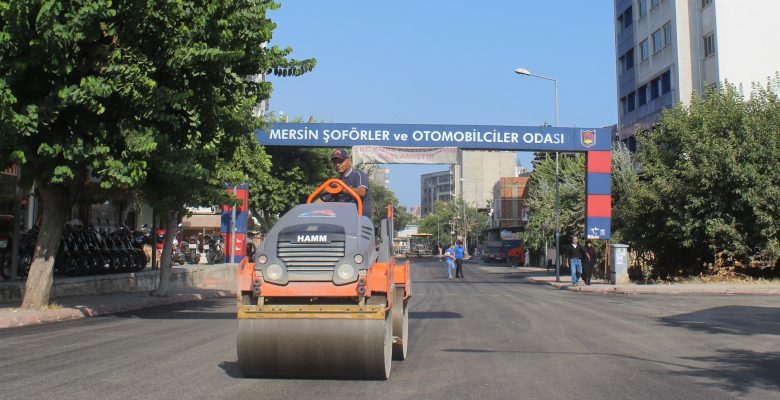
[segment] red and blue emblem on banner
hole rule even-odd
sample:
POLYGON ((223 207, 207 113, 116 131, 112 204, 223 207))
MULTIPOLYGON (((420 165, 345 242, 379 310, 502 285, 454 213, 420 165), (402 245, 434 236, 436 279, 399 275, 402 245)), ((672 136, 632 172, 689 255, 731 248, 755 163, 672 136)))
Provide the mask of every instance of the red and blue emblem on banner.
POLYGON ((582 146, 588 148, 593 147, 596 143, 596 134, 595 130, 583 130, 580 132, 581 144, 582 146))

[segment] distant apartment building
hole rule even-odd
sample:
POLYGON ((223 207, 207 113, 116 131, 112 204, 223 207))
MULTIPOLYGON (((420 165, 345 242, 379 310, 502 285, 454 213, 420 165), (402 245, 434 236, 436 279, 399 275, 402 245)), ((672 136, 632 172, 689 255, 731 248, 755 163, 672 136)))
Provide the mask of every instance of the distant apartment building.
POLYGON ((389 188, 390 179, 389 181, 390 170, 388 168, 384 168, 379 165, 375 164, 367 164, 364 169, 368 174, 370 181, 377 185, 385 188, 389 188))
POLYGON ((451 200, 453 191, 453 177, 450 171, 440 171, 421 175, 421 217, 430 214, 433 210, 434 204, 438 201, 446 202, 451 200))
POLYGON ((501 177, 514 177, 517 173, 516 152, 480 151, 462 151, 461 164, 451 165, 449 170, 421 175, 421 197, 422 217, 432 212, 436 201, 448 201, 462 197, 466 203, 477 208, 486 208, 493 198, 492 194, 493 186, 501 177))
POLYGON ((517 229, 523 229, 526 225, 528 221, 528 208, 526 202, 528 195, 528 186, 530 175, 526 173, 524 176, 516 177, 503 177, 493 186, 493 212, 491 218, 491 228, 497 228, 508 229, 512 228, 517 229))
POLYGON ((678 102, 689 103, 691 96, 723 81, 742 86, 748 96, 753 82, 764 83, 780 69, 780 52, 772 51, 773 38, 780 37, 780 0, 615 0, 615 4, 618 118, 617 139, 635 149, 634 134, 657 123, 662 110, 678 102))
POLYGON ((415 206, 411 206, 409 212, 416 218, 421 218, 422 216, 422 206, 418 205, 413 205, 415 206))

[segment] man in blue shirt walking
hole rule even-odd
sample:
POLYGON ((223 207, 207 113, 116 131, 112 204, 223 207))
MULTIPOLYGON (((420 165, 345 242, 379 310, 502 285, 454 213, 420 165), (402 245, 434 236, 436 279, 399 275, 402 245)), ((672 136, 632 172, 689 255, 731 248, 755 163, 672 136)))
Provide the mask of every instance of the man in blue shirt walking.
POLYGON ((462 266, 464 255, 464 249, 462 241, 458 240, 456 245, 454 249, 455 256, 456 272, 456 278, 463 278, 462 266))

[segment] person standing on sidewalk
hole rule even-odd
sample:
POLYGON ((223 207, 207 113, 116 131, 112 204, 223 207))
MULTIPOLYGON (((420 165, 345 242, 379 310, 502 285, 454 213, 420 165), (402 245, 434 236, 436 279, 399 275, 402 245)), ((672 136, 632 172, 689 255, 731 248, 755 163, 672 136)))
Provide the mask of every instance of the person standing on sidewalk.
POLYGON ((577 236, 573 236, 571 246, 567 249, 568 255, 568 265, 571 271, 572 285, 576 286, 579 279, 582 273, 582 260, 584 257, 584 251, 583 247, 579 244, 579 240, 577 236))
POLYGON ((582 277, 586 285, 591 285, 591 279, 594 269, 596 261, 596 252, 590 239, 585 241, 584 256, 582 261, 583 265, 582 277))
POLYGON ((454 248, 455 259, 456 269, 456 278, 463 278, 462 264, 464 257, 464 249, 462 241, 458 240, 457 244, 454 248))
POLYGON ((448 268, 448 278, 452 279, 454 277, 455 267, 455 262, 454 245, 450 244, 444 253, 445 260, 448 268))

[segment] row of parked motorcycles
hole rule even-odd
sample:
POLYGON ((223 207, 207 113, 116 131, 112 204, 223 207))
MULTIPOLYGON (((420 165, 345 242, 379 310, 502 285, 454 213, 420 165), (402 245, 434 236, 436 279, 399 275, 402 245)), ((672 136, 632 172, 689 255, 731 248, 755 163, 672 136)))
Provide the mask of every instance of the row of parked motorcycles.
POLYGON ((180 247, 175 242, 174 251, 174 262, 196 264, 200 262, 201 254, 205 254, 206 260, 208 264, 222 263, 224 259, 224 245, 222 235, 217 234, 213 235, 205 234, 191 235, 180 247))
MULTIPOLYGON (((54 264, 55 272, 68 276, 75 276, 117 273, 138 272, 144 269, 150 260, 152 246, 151 231, 147 224, 133 231, 124 226, 111 227, 99 219, 97 224, 85 228, 78 220, 67 223, 63 230, 59 250, 54 264)), ((177 231, 175 237, 172 256, 172 263, 185 264, 196 264, 200 262, 201 253, 205 253, 207 262, 211 264, 222 262, 224 258, 224 247, 221 235, 192 235, 186 242, 177 240, 181 232, 177 231)), ((24 278, 29 273, 38 233, 38 227, 34 226, 28 230, 21 229, 18 259, 17 277, 24 278)), ((0 231, 0 276, 5 279, 11 279, 11 260, 12 236, 0 231)), ((163 231, 158 231, 156 247, 158 261, 163 247, 163 231)))

